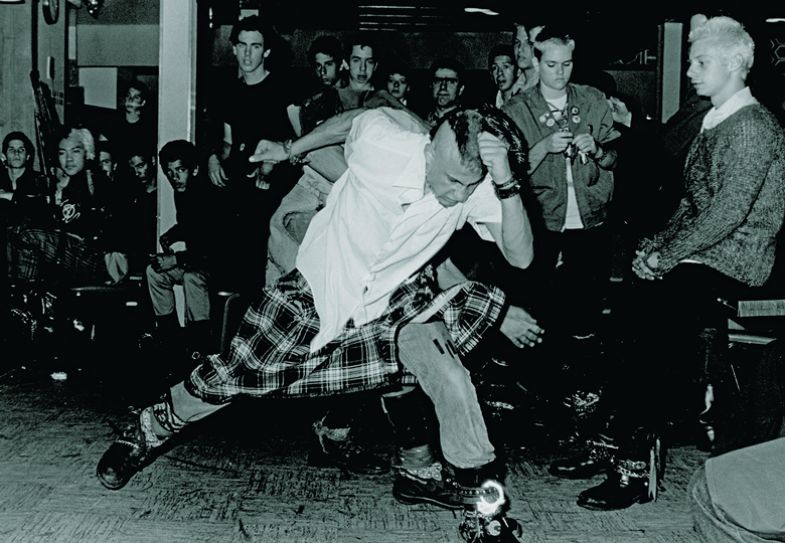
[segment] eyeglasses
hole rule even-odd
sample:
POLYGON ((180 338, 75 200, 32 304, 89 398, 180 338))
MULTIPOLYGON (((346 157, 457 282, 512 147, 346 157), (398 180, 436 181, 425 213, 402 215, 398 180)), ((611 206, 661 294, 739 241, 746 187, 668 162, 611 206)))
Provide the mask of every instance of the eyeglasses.
POLYGON ((440 86, 443 84, 450 86, 458 86, 459 82, 457 78, 440 77, 435 77, 432 82, 433 86, 440 86))

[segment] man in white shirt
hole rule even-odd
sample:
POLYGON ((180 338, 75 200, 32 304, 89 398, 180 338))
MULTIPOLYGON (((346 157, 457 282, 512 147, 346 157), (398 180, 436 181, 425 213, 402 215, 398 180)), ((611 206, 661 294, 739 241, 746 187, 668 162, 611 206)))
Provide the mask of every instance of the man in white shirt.
MULTIPOLYGON (((185 382, 173 386, 161 402, 144 410, 125 436, 113 444, 99 462, 98 475, 104 485, 116 490, 159 454, 161 444, 189 423, 204 418, 240 395, 261 396, 274 392, 289 396, 322 396, 368 389, 387 389, 418 383, 434 404, 444 458, 455 467, 455 483, 432 477, 430 484, 439 486, 434 502, 453 501, 439 504, 467 508, 463 531, 480 534, 501 512, 481 513, 475 507, 489 493, 480 486, 491 473, 494 454, 471 380, 459 357, 469 352, 504 311, 504 294, 496 288, 469 281, 439 292, 430 262, 456 229, 469 222, 484 236, 493 238, 511 265, 524 268, 532 261, 532 231, 520 196, 518 179, 526 173, 525 141, 511 120, 494 108, 455 111, 440 123, 430 139, 421 121, 403 111, 380 107, 372 111, 352 110, 328 120, 295 142, 260 142, 252 161, 281 162, 308 151, 344 141, 348 169, 335 184, 324 207, 311 222, 297 258, 297 269, 263 292, 261 299, 250 307, 227 353, 207 357, 185 382)), ((523 315, 509 308, 499 329, 518 346, 528 341, 517 322, 523 315)))

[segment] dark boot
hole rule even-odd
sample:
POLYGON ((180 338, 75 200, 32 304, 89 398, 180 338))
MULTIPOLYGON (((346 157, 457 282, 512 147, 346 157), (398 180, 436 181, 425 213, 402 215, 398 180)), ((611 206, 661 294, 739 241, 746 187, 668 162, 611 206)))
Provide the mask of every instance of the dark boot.
POLYGON ((173 350, 177 350, 182 344, 182 328, 175 312, 167 315, 155 316, 155 330, 154 334, 155 342, 161 347, 173 350))
POLYGON ((320 467, 336 467, 344 471, 362 475, 379 475, 387 472, 389 468, 389 463, 386 459, 359 445, 352 436, 352 427, 336 428, 331 428, 325 425, 326 416, 313 424, 313 428, 316 438, 309 454, 308 459, 309 465, 320 467))
POLYGON ((617 459, 605 481, 599 485, 583 492, 578 496, 577 504, 582 507, 593 510, 616 510, 626 508, 636 503, 645 503, 657 499, 658 483, 662 476, 662 454, 659 437, 649 434, 645 439, 649 446, 648 451, 635 451, 625 447, 619 454, 624 455, 617 459))
POLYGON ((549 473, 560 478, 575 479, 590 478, 605 472, 614 463, 618 449, 611 437, 599 433, 595 438, 587 441, 586 450, 578 456, 554 461, 549 468, 549 473))
POLYGON ((153 407, 145 409, 136 417, 102 456, 98 464, 96 473, 102 485, 111 490, 117 490, 125 486, 134 475, 160 455, 166 438, 162 439, 156 436, 152 429, 153 407))

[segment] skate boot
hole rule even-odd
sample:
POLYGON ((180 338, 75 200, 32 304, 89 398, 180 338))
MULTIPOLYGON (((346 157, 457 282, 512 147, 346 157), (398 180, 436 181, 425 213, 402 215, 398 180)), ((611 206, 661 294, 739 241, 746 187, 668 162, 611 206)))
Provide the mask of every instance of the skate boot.
POLYGON ((480 486, 481 495, 474 505, 467 507, 464 511, 464 517, 458 529, 459 533, 463 540, 469 543, 520 543, 519 537, 522 533, 522 528, 518 522, 506 516, 507 502, 503 486, 497 480, 489 479, 480 486))

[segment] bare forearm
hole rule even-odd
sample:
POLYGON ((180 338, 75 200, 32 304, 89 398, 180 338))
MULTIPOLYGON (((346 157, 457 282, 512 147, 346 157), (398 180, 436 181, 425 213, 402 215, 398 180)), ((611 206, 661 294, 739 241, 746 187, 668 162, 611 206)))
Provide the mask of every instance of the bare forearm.
POLYGON ((344 142, 350 131, 354 118, 365 111, 365 108, 357 108, 342 113, 328 119, 316 127, 309 133, 292 142, 291 154, 295 155, 300 155, 316 149, 344 142))
POLYGON ((526 268, 531 264, 533 257, 533 235, 529 218, 520 196, 509 198, 501 199, 502 211, 501 238, 500 247, 507 261, 512 265, 522 269, 526 268))

